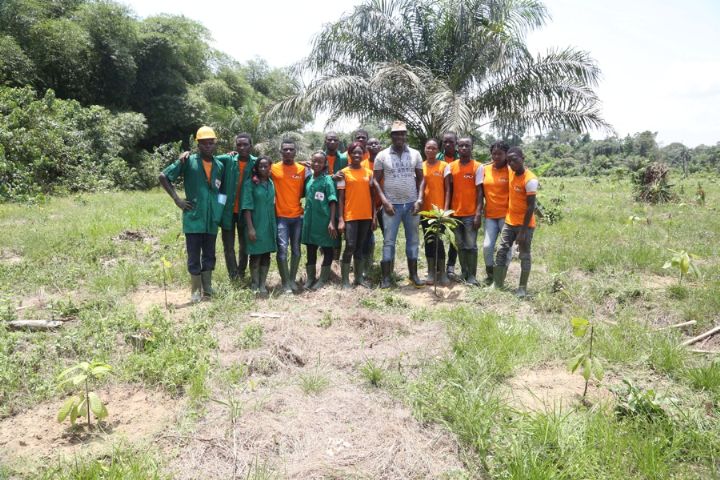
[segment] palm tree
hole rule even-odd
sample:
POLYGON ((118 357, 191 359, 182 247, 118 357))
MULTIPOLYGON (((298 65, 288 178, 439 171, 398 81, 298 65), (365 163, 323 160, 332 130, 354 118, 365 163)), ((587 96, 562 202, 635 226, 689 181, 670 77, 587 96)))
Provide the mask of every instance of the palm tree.
POLYGON ((530 55, 525 42, 527 32, 543 25, 549 16, 542 2, 531 0, 366 0, 336 22, 326 25, 316 37, 310 55, 298 65, 299 71, 314 78, 300 93, 281 100, 268 111, 267 118, 322 112, 329 112, 329 124, 341 118, 384 121, 399 119, 405 121, 411 135, 419 144, 446 131, 468 132, 480 129, 492 129, 498 132, 518 132, 530 127, 586 129, 610 127, 599 115, 598 98, 594 90, 601 71, 587 53, 571 49, 555 50, 536 56, 530 55))

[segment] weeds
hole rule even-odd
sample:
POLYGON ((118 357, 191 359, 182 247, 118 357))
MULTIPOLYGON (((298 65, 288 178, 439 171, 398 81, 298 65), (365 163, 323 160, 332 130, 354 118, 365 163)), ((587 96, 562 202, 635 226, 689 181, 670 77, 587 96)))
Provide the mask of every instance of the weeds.
POLYGON ((380 387, 384 379, 385 375, 385 371, 381 367, 377 365, 371 360, 367 360, 360 370, 362 376, 368 383, 374 387, 380 387))
POLYGON ((263 332, 263 328, 261 324, 252 323, 245 326, 237 342, 238 347, 242 349, 254 349, 262 346, 263 332))
POLYGON ((705 366, 689 369, 687 372, 687 376, 691 386, 695 389, 713 392, 720 392, 720 361, 717 360, 705 366))
POLYGON ((313 371, 300 374, 299 381, 300 387, 304 394, 309 395, 317 395, 321 393, 329 387, 330 383, 329 379, 317 368, 313 371))

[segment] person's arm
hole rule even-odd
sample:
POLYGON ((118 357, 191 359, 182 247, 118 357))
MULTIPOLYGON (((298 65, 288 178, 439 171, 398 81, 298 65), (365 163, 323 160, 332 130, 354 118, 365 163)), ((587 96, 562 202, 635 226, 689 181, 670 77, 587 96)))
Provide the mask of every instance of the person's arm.
POLYGON ((338 189, 338 206, 339 210, 338 215, 338 225, 337 229, 340 234, 343 234, 345 230, 344 213, 345 189, 338 189))
POLYGON ((374 232, 377 228, 377 210, 375 209, 376 199, 376 183, 372 177, 371 179, 370 185, 371 203, 371 207, 372 217, 371 228, 374 232))
POLYGON ((420 196, 422 191, 421 186, 423 182, 424 178, 422 168, 415 168, 415 180, 418 197, 420 196))
MULTIPOLYGON (((178 208, 184 211, 192 210, 193 206, 191 202, 180 198, 170 180, 166 175, 167 170, 159 174, 158 180, 160 184, 172 199, 178 208)), ((171 171, 176 172, 176 175, 170 175, 176 177, 184 168, 182 161, 176 161, 171 167, 171 171)))
POLYGON ((473 219, 473 227, 475 230, 479 230, 481 226, 482 215, 483 209, 483 200, 484 196, 483 191, 484 169, 481 164, 477 169, 475 175, 476 197, 476 208, 475 215, 473 219))
POLYGON ((445 192, 445 201, 444 210, 449 210, 451 205, 452 193, 453 186, 452 183, 452 175, 446 173, 444 178, 445 192))
POLYGON ((426 181, 424 177, 423 178, 419 187, 418 198, 415 203, 413 209, 413 213, 416 214, 420 211, 424 202, 424 192, 426 185, 426 181))
MULTIPOLYGON (((388 200, 384 193, 383 186, 384 173, 382 169, 375 169, 373 172, 373 181, 375 182, 379 198, 382 204, 385 213, 392 217, 396 213, 393 206, 388 200)), ((377 158, 375 164, 377 167, 377 158)))
POLYGON ((252 210, 245 209, 243 212, 248 233, 248 240, 254 243, 257 239, 256 233, 252 219, 252 210))
POLYGON ((525 247, 527 236, 527 231, 531 222, 536 206, 536 195, 538 183, 537 179, 533 179, 526 183, 526 192, 527 194, 526 198, 527 208, 523 220, 523 224, 517 236, 516 241, 519 246, 525 247))
POLYGON ((332 239, 336 239, 338 235, 337 229, 334 224, 334 221, 336 214, 337 201, 331 201, 329 205, 330 209, 330 220, 328 226, 328 232, 332 239))

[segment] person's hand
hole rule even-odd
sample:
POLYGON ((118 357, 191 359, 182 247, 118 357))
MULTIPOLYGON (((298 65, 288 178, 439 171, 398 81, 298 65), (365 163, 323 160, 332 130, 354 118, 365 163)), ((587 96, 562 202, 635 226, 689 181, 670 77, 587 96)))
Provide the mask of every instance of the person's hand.
POLYGON ((331 238, 335 239, 338 237, 338 233, 332 221, 328 224, 328 232, 331 238))
POLYGON ((248 227, 248 238, 251 242, 255 242, 257 240, 256 231, 254 228, 250 227, 248 227))
POLYGON ((414 203, 412 213, 413 215, 417 215, 420 211, 422 207, 422 200, 419 199, 414 203))
POLYGON ((345 175, 343 171, 342 170, 337 172, 332 176, 332 178, 333 180, 337 182, 345 179, 345 175))
POLYGON ((394 216, 395 212, 393 205, 390 202, 386 201, 384 202, 383 203, 383 208, 385 213, 390 216, 394 216))
POLYGON ((188 159, 191 153, 190 151, 185 151, 180 155, 179 159, 182 165, 187 159, 188 159))
POLYGON ((179 208, 184 211, 188 211, 193 209, 193 206, 191 202, 180 198, 178 197, 175 201, 175 203, 178 207, 179 208))
POLYGON ((377 224, 377 217, 373 216, 375 217, 372 218, 371 229, 373 232, 377 230, 378 225, 377 224))
POLYGON ((237 151, 231 151, 226 153, 228 154, 226 155, 234 156, 238 154, 237 151))
POLYGON ((475 230, 479 230, 481 226, 482 220, 482 218, 480 214, 476 214, 473 219, 473 227, 475 230))
POLYGON ((311 169, 312 167, 311 162, 307 160, 303 160, 305 161, 297 161, 295 162, 303 166, 308 169, 311 169))
POLYGON ((337 231, 341 234, 343 234, 345 231, 345 222, 343 218, 339 218, 338 223, 337 231))
POLYGON ((260 180, 258 176, 253 174, 251 178, 251 181, 256 185, 258 185, 260 182, 260 180))

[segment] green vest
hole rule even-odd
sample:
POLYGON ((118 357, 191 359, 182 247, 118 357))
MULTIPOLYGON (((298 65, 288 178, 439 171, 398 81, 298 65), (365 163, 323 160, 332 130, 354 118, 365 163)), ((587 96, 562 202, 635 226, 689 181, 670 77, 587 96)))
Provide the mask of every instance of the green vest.
POLYGON ((223 162, 217 156, 213 158, 210 181, 209 183, 199 154, 193 154, 184 162, 178 160, 164 169, 163 173, 170 182, 175 182, 181 176, 184 181, 183 186, 186 199, 194 205, 191 210, 183 211, 183 233, 187 234, 198 233, 217 234, 219 224, 225 206, 218 201, 224 171, 223 162))
MULTIPOLYGON (((251 155, 247 161, 243 173, 243 177, 239 179, 239 165, 238 154, 231 156, 225 155, 217 157, 225 162, 225 168, 223 182, 223 189, 227 196, 227 201, 223 213, 221 223, 221 228, 225 230, 229 230, 233 228, 232 222, 235 199, 238 183, 244 184, 245 181, 252 176, 252 170, 257 159, 251 155)), ((240 209, 239 214, 239 222, 243 223, 242 213, 240 209)), ((242 187, 241 189, 241 201, 242 199, 242 187)))
POLYGON ((340 243, 339 239, 333 239, 328 232, 328 227, 330 220, 330 202, 337 202, 337 194, 335 184, 329 175, 322 175, 316 178, 312 176, 307 179, 305 186, 305 207, 302 230, 301 243, 308 245, 316 245, 322 247, 339 247, 340 243))
POLYGON ((256 234, 256 242, 251 242, 248 237, 247 228, 243 232, 244 239, 248 254, 255 255, 277 251, 277 225, 275 211, 275 189, 272 180, 268 178, 267 182, 256 184, 249 178, 243 185, 242 190, 241 211, 250 209, 253 224, 256 234))
MULTIPOLYGON (((330 171, 328 164, 328 172, 331 176, 338 172, 344 168, 348 166, 348 157, 347 153, 342 153, 336 150, 336 159, 334 165, 334 171, 330 171)), ((329 154, 325 151, 326 156, 329 154)))

